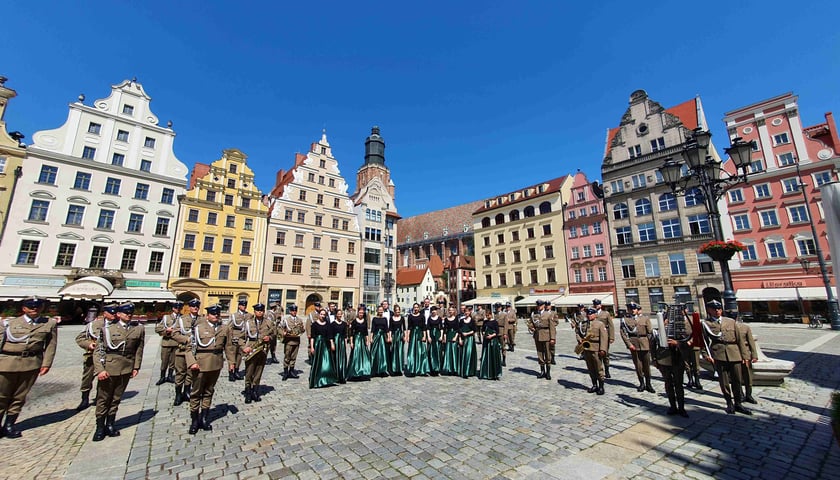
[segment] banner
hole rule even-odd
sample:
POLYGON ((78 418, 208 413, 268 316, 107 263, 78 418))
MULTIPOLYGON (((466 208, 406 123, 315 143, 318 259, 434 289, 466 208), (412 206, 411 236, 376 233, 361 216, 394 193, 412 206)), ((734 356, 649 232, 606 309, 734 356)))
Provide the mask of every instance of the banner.
MULTIPOLYGON (((822 204, 825 216, 827 238, 829 245, 831 254, 833 270, 835 276, 840 270, 840 182, 830 182, 832 183, 823 184, 820 189, 822 200, 822 204)), ((835 297, 840 298, 839 292, 835 292, 835 297)))

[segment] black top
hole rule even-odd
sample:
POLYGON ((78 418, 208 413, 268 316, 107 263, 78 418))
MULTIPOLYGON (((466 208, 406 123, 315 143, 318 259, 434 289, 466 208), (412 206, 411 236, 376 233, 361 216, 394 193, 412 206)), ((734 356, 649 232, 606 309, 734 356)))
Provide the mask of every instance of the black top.
POLYGON ((355 320, 350 323, 351 335, 354 336, 357 334, 361 334, 367 336, 368 333, 367 322, 364 320, 360 322, 355 320))
POLYGON ((498 324, 497 320, 493 319, 494 320, 486 320, 484 323, 484 334, 487 335, 498 334, 498 324))
POLYGON ((311 325, 311 335, 313 339, 319 336, 329 337, 331 333, 331 325, 328 323, 321 324, 317 322, 313 322, 311 325))
POLYGON ((458 329, 459 325, 459 321, 457 317, 450 319, 447 318, 443 320, 444 330, 454 330, 458 329))
POLYGON ((390 325, 390 330, 393 332, 399 332, 404 330, 405 317, 403 316, 397 317, 395 316, 391 318, 390 325))
POLYGON ((441 328, 443 320, 439 317, 430 317, 428 321, 427 328, 430 329, 436 328, 439 329, 441 328))
POLYGON ((348 325, 347 323, 342 321, 343 322, 333 322, 329 324, 330 326, 331 335, 334 337, 338 334, 341 335, 341 338, 346 338, 347 335, 348 325))
POLYGON ((409 314, 408 317, 408 324, 409 330, 419 326, 422 330, 426 330, 426 323, 424 315, 423 315, 422 310, 419 315, 409 314))
POLYGON ((379 331, 386 332, 388 331, 388 320, 384 317, 373 317, 372 322, 372 327, 371 329, 374 333, 379 331))

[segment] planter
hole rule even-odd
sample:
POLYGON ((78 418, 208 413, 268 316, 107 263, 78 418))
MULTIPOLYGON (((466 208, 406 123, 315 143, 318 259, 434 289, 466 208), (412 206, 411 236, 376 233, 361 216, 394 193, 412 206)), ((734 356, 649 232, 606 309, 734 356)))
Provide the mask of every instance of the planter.
POLYGON ((705 252, 709 257, 718 262, 731 260, 730 259, 738 252, 734 250, 729 250, 718 249, 714 250, 709 250, 705 252))

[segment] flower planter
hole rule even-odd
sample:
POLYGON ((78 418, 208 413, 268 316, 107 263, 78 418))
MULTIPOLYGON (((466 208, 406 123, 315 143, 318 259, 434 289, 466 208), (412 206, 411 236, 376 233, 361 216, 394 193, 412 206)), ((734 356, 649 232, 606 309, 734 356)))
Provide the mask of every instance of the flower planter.
POLYGON ((728 261, 738 252, 734 250, 724 250, 720 249, 718 250, 707 250, 705 253, 711 258, 716 261, 728 261))

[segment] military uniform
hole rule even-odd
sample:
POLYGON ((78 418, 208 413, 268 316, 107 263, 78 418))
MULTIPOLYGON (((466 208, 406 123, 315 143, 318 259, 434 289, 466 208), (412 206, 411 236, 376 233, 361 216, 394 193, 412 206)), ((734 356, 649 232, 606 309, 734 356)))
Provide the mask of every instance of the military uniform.
POLYGON ((5 414, 5 422, 0 435, 10 438, 21 437, 21 432, 14 427, 29 392, 39 375, 45 375, 51 367, 57 346, 57 326, 55 320, 39 316, 39 311, 43 304, 43 300, 31 297, 24 300, 23 305, 24 315, 0 322, 3 330, 0 340, 0 415, 5 414))
MULTIPOLYGON (((486 317, 486 313, 484 308, 479 307, 476 313, 472 318, 477 332, 483 332, 483 325, 486 317)), ((480 335, 475 335, 476 344, 482 344, 482 340, 483 334, 478 334, 480 335)))
MULTIPOLYGON (((498 308, 491 318, 498 324, 497 335, 501 352, 501 365, 506 366, 507 339, 506 334, 506 313, 503 309, 501 304, 498 304, 498 308)), ((483 331, 481 335, 484 335, 483 331)))
POLYGON ((160 322, 155 327, 155 333, 161 337, 161 357, 160 378, 155 384, 159 386, 168 381, 174 382, 175 358, 178 347, 178 342, 172 338, 172 334, 182 314, 180 310, 185 305, 181 301, 174 303, 171 314, 164 315, 160 322))
POLYGON ((297 307, 293 305, 290 309, 290 314, 285 316, 278 329, 278 335, 282 336, 282 340, 284 345, 284 367, 283 380, 290 378, 298 378, 295 369, 296 358, 298 353, 301 341, 301 335, 305 330, 305 323, 303 319, 297 315, 297 307))
POLYGON ((670 335, 665 332, 657 332, 658 336, 667 335, 668 348, 657 348, 656 355, 656 365, 662 374, 666 392, 670 406, 667 412, 670 415, 678 414, 684 417, 688 417, 684 404, 683 378, 685 369, 685 358, 691 350, 690 344, 692 339, 693 329, 690 319, 682 311, 678 314, 684 316, 684 326, 681 332, 677 332, 678 328, 666 326, 666 331, 674 332, 670 335))
POLYGON ((593 386, 587 392, 600 395, 604 395, 604 387, 605 371, 602 360, 606 355, 609 339, 606 326, 596 315, 596 311, 590 308, 587 312, 589 323, 585 337, 588 337, 589 346, 584 348, 584 357, 590 377, 593 386))
POLYGON ((646 390, 652 393, 656 392, 652 389, 650 367, 651 361, 649 336, 652 332, 652 326, 649 317, 640 313, 641 308, 638 304, 632 303, 627 305, 631 315, 620 319, 620 335, 629 351, 630 350, 632 359, 635 367, 639 384, 637 391, 641 392, 646 390))
POLYGON ((597 300, 593 300, 593 304, 598 312, 596 316, 604 325, 607 330, 608 338, 608 345, 605 356, 603 358, 603 364, 605 372, 605 378, 611 378, 609 369, 610 365, 609 352, 609 347, 615 340, 615 329, 613 324, 612 317, 609 312, 601 308, 601 301, 596 299, 597 300))
MULTIPOLYGON (((541 313, 543 320, 552 324, 552 328, 556 330, 556 328, 559 322, 556 313, 551 308, 550 303, 546 301, 543 304, 543 309, 541 313)), ((556 343, 549 343, 549 358, 552 365, 556 364, 555 355, 555 347, 556 343)))
MULTIPOLYGON (((545 378, 550 380, 550 356, 549 344, 556 342, 556 329, 554 323, 547 317, 543 317, 541 312, 534 312, 528 322, 528 328, 534 339, 541 372, 537 378, 545 378)), ((542 302, 538 301, 541 307, 542 302)))
POLYGON ((515 311, 511 306, 509 302, 506 306, 506 310, 503 316, 504 322, 503 322, 505 333, 507 336, 508 350, 513 352, 516 344, 515 339, 518 319, 515 311))
MULTIPOLYGON (((244 325, 252 318, 252 314, 248 313, 245 309, 239 309, 231 315, 229 326, 229 336, 228 343, 225 350, 225 355, 228 365, 229 374, 228 380, 232 382, 239 379, 245 378, 238 370, 242 360, 242 345, 244 342, 244 325)), ((247 305, 244 301, 240 301, 238 305, 243 307, 247 305)))
MULTIPOLYGON (((81 385, 80 389, 81 393, 81 401, 75 410, 80 411, 86 409, 90 404, 90 393, 92 389, 94 376, 93 353, 96 347, 100 331, 106 320, 100 318, 89 322, 81 332, 76 337, 76 342, 83 350, 83 365, 81 385)), ((105 314, 109 320, 115 319, 114 314, 116 310, 116 305, 104 307, 105 314)))
POLYGON ((224 363, 224 352, 229 340, 229 325, 222 325, 218 317, 221 312, 221 306, 215 305, 207 308, 207 313, 215 317, 214 322, 205 316, 199 318, 192 330, 192 347, 186 354, 187 362, 190 366, 190 371, 192 378, 192 389, 190 397, 190 404, 191 424, 189 430, 189 434, 196 434, 199 428, 206 431, 212 430, 209 419, 209 413, 217 381, 224 363))
POLYGON ((692 345, 689 352, 687 348, 685 353, 686 367, 688 374, 688 382, 686 386, 690 389, 702 390, 703 388, 700 382, 700 375, 699 371, 701 347, 704 345, 703 336, 703 329, 700 322, 700 317, 699 313, 694 312, 691 314, 692 332, 692 345))
POLYGON ((750 415, 750 411, 742 406, 741 389, 741 364, 746 360, 750 359, 750 354, 744 338, 734 319, 722 316, 722 306, 719 301, 713 300, 706 305, 713 314, 703 322, 704 332, 704 339, 709 347, 715 368, 718 374, 721 391, 727 403, 726 412, 731 413, 738 412, 750 415))
POLYGON ((267 349, 275 335, 274 328, 270 321, 257 315, 258 312, 265 312, 265 307, 261 303, 253 306, 255 314, 247 320, 244 328, 243 345, 243 351, 247 349, 250 358, 244 362, 246 367, 245 380, 245 404, 254 401, 260 402, 260 383, 267 356, 267 349), (252 355, 250 351, 256 348, 261 348, 262 350, 252 355))
POLYGON ((751 329, 751 327, 747 324, 740 321, 737 324, 740 330, 743 338, 749 351, 749 361, 742 363, 741 367, 742 381, 745 392, 743 399, 746 402, 754 404, 758 402, 753 398, 752 393, 753 371, 752 364, 758 360, 757 353, 757 347, 751 329))
POLYGON ((135 377, 141 366, 145 339, 145 331, 143 326, 129 320, 134 309, 133 304, 121 304, 117 309, 118 320, 113 322, 105 322, 100 331, 101 338, 95 354, 94 368, 98 379, 96 401, 96 429, 92 441, 101 441, 106 434, 112 437, 120 435, 115 426, 115 418, 121 399, 131 378, 135 377))
POLYGON ((273 333, 270 341, 266 348, 266 365, 271 364, 278 364, 279 362, 276 357, 277 338, 276 331, 277 333, 278 318, 276 313, 273 308, 265 311, 265 321, 268 322, 273 333), (270 353, 270 359, 268 356, 270 353))
POLYGON ((179 406, 185 401, 189 401, 192 381, 192 376, 187 369, 189 365, 187 361, 186 354, 190 348, 192 335, 192 328, 198 319, 197 310, 200 305, 200 300, 194 299, 188 302, 191 311, 185 316, 177 317, 171 338, 175 340, 178 345, 175 352, 175 394, 174 405, 179 406))

